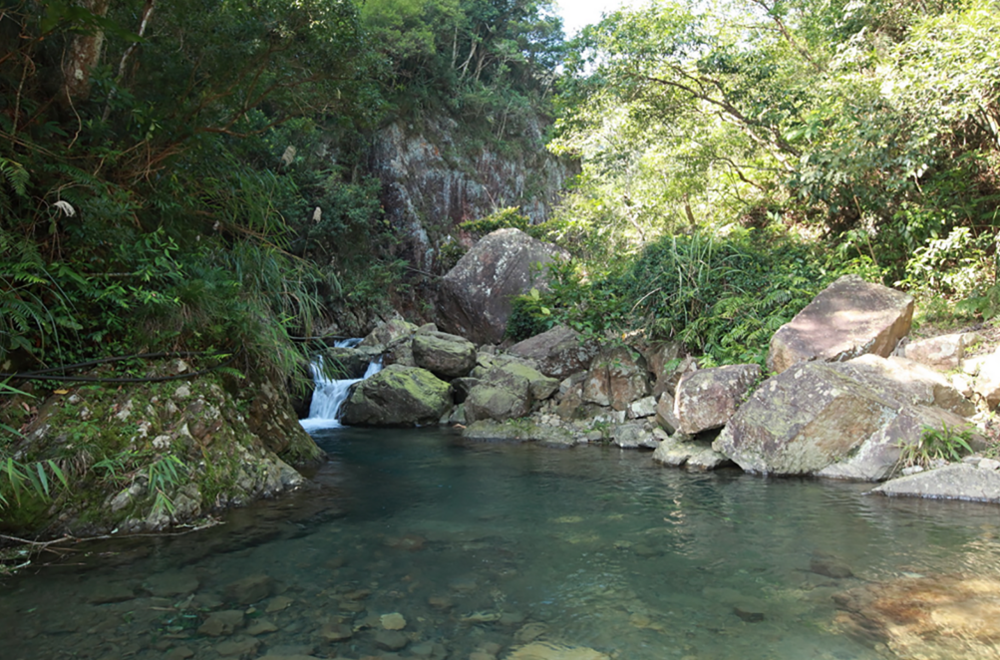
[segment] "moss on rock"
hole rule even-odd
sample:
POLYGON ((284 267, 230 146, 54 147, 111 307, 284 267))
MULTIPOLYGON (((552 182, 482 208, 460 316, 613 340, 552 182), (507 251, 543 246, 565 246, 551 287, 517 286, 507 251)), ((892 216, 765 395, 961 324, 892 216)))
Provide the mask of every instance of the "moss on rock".
POLYGON ((38 409, 38 414, 12 446, 14 458, 24 463, 53 460, 70 483, 49 505, 22 498, 0 512, 3 529, 54 534, 65 532, 76 534, 101 533, 117 528, 122 531, 159 530, 224 507, 243 504, 293 488, 304 480, 288 463, 299 465, 317 461, 323 454, 291 413, 286 392, 268 383, 256 383, 234 394, 226 389, 222 375, 209 375, 190 380, 138 384, 122 388, 117 385, 89 385, 55 391, 38 409))

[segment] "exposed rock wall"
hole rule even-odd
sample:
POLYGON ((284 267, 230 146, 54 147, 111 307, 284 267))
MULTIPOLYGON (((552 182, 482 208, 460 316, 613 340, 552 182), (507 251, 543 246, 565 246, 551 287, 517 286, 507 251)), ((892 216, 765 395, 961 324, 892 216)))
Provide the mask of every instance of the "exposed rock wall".
POLYGON ((573 173, 568 165, 545 151, 541 124, 536 122, 530 135, 526 135, 506 153, 501 153, 493 146, 477 146, 477 140, 451 118, 427 118, 420 126, 396 122, 380 132, 373 147, 370 167, 382 182, 384 208, 388 219, 401 238, 401 256, 418 269, 431 270, 442 242, 459 222, 480 218, 498 208, 517 205, 536 224, 547 219, 565 181, 573 173))

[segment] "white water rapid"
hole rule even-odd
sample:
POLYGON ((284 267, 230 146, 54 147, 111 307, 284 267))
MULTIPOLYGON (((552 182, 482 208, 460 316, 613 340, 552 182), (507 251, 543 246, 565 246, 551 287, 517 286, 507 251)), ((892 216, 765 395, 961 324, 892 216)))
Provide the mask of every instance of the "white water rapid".
MULTIPOLYGON (((379 372, 382 368, 381 359, 371 362, 362 378, 346 379, 328 379, 323 373, 323 367, 322 356, 318 356, 310 367, 314 379, 315 387, 308 418, 299 420, 305 431, 310 431, 325 428, 336 428, 342 426, 338 416, 340 407, 346 399, 352 385, 379 372)), ((336 342, 336 347, 354 347, 362 340, 358 339, 349 339, 336 342)))

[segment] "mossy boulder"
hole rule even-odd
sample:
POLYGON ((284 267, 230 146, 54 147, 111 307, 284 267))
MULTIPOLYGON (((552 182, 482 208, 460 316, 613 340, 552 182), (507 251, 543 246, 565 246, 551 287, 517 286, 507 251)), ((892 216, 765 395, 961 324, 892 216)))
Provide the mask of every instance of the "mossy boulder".
POLYGON ((532 367, 518 361, 509 361, 489 369, 471 390, 464 403, 467 418, 469 422, 486 419, 501 420, 522 417, 530 413, 536 404, 550 397, 559 388, 559 381, 544 375, 532 367))
POLYGON ((450 379, 467 376, 476 365, 476 349, 472 343, 459 336, 445 333, 432 331, 426 332, 421 331, 414 336, 412 342, 412 353, 416 366, 426 369, 443 379, 450 379))
POLYGON ((241 505, 297 487, 305 480, 289 463, 300 465, 317 461, 324 454, 298 424, 284 389, 262 381, 228 387, 223 376, 213 374, 187 380, 136 384, 127 386, 91 384, 56 390, 45 399, 11 451, 23 463, 52 460, 64 474, 70 486, 57 492, 51 504, 26 498, 2 511, 3 528, 57 534, 65 532, 78 535, 119 531, 158 531, 225 507, 241 505))
POLYGON ((425 369, 394 364, 356 385, 353 391, 341 409, 341 420, 347 425, 370 426, 412 426, 437 422, 453 405, 450 386, 425 369))

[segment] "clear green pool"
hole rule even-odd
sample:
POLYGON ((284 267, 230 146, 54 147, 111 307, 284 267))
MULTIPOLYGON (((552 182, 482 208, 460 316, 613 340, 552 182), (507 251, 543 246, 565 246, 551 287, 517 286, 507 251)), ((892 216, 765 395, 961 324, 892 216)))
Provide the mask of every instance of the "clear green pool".
POLYGON ((995 507, 965 503, 893 500, 865 495, 866 486, 807 480, 767 480, 732 471, 696 474, 658 467, 646 453, 598 447, 562 450, 519 444, 469 444, 449 430, 372 431, 345 428, 315 432, 331 458, 307 491, 228 514, 225 526, 177 538, 141 538, 85 547, 49 566, 9 579, 0 595, 0 634, 3 660, 55 658, 206 658, 310 655, 341 658, 444 657, 477 660, 505 656, 534 637, 563 645, 561 658, 576 658, 566 646, 586 647, 622 660, 701 659, 858 659, 892 657, 876 639, 845 634, 833 596, 858 585, 911 575, 1000 572, 1000 518, 995 507), (203 626, 220 609, 243 612, 232 633, 203 626), (399 613, 406 627, 387 635, 381 615, 399 613))

